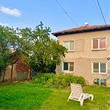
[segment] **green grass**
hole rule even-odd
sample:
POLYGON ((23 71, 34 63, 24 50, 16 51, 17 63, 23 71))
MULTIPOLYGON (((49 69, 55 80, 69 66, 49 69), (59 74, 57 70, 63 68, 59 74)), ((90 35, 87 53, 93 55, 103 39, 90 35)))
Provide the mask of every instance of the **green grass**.
POLYGON ((84 92, 91 93, 94 95, 94 99, 93 101, 87 100, 84 101, 84 105, 82 106, 80 106, 79 102, 69 100, 71 101, 67 102, 67 99, 70 93, 70 88, 62 89, 51 89, 46 87, 42 85, 38 85, 30 83, 18 83, 8 84, 4 83, 6 84, 0 84, 0 110, 110 110, 110 88, 95 86, 86 86, 83 88, 84 92))
POLYGON ((94 96, 94 100, 92 101, 88 100, 88 99, 84 101, 84 105, 82 106, 80 106, 79 102, 75 101, 71 101, 71 100, 68 102, 67 103, 67 99, 70 93, 71 92, 67 90, 69 89, 65 90, 55 90, 54 92, 44 104, 40 110, 110 110, 110 88, 103 87, 93 86, 86 86, 83 88, 84 92, 93 94, 94 96))
POLYGON ((36 109, 37 110, 48 97, 50 96, 51 92, 51 91, 43 86, 29 83, 17 83, 15 84, 0 84, 0 110, 6 110, 4 109, 13 110, 32 110, 36 109))

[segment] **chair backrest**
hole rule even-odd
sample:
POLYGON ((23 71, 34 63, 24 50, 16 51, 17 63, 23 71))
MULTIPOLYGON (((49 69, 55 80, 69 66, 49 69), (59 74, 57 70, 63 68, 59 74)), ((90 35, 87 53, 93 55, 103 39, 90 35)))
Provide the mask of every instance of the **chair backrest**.
POLYGON ((78 100, 78 98, 79 100, 81 96, 83 91, 82 92, 82 88, 80 84, 75 84, 71 83, 71 88, 72 96, 73 98, 78 100))
POLYGON ((101 79, 100 82, 100 84, 106 86, 106 79, 101 79))

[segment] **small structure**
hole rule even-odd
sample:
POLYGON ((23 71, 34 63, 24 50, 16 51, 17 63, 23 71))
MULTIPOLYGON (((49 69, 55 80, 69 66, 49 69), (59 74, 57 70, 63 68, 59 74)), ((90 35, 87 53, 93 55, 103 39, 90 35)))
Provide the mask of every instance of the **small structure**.
POLYGON ((11 57, 12 62, 16 62, 11 64, 13 65, 9 65, 6 69, 5 73, 2 74, 2 76, 0 76, 0 82, 16 81, 20 81, 27 80, 31 78, 31 73, 30 69, 23 61, 23 56, 20 56, 16 55, 16 52, 14 52, 13 55, 12 59, 11 57))

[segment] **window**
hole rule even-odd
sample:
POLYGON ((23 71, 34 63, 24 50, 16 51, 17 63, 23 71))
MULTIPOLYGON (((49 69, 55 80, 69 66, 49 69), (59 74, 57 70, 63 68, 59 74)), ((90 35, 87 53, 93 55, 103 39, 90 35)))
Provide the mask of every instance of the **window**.
POLYGON ((74 71, 74 62, 63 62, 63 70, 66 71, 74 71))
POLYGON ((106 73, 107 72, 106 69, 107 71, 106 67, 107 69, 106 63, 93 63, 93 72, 96 73, 106 73))
POLYGON ((74 41, 67 41, 65 42, 64 43, 64 47, 68 49, 69 50, 74 50, 74 41))
POLYGON ((98 39, 93 39, 93 49, 98 49, 98 39))
POLYGON ((65 62, 64 65, 64 70, 68 70, 68 63, 65 62))
POLYGON ((100 38, 96 39, 97 38, 93 39, 93 49, 96 50, 106 49, 106 39, 104 38, 100 38))
POLYGON ((93 72, 99 72, 99 63, 94 63, 93 66, 93 72))

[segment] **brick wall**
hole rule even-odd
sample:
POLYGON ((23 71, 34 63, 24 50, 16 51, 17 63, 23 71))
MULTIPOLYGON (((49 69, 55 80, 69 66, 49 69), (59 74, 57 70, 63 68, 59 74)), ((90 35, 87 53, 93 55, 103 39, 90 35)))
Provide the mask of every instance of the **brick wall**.
POLYGON ((22 60, 19 59, 16 63, 16 72, 28 73, 29 68, 28 68, 26 64, 24 64, 22 60))
MULTIPOLYGON (((5 73, 4 80, 5 82, 9 81, 13 81, 18 80, 18 81, 30 79, 30 70, 28 66, 24 63, 23 62, 22 58, 18 58, 20 59, 18 60, 17 61, 13 66, 11 65, 8 66, 5 73)), ((0 82, 4 81, 3 80, 3 76, 4 75, 0 76, 0 82)), ((16 61, 16 58, 13 58, 15 59, 11 59, 14 61, 16 61)))

